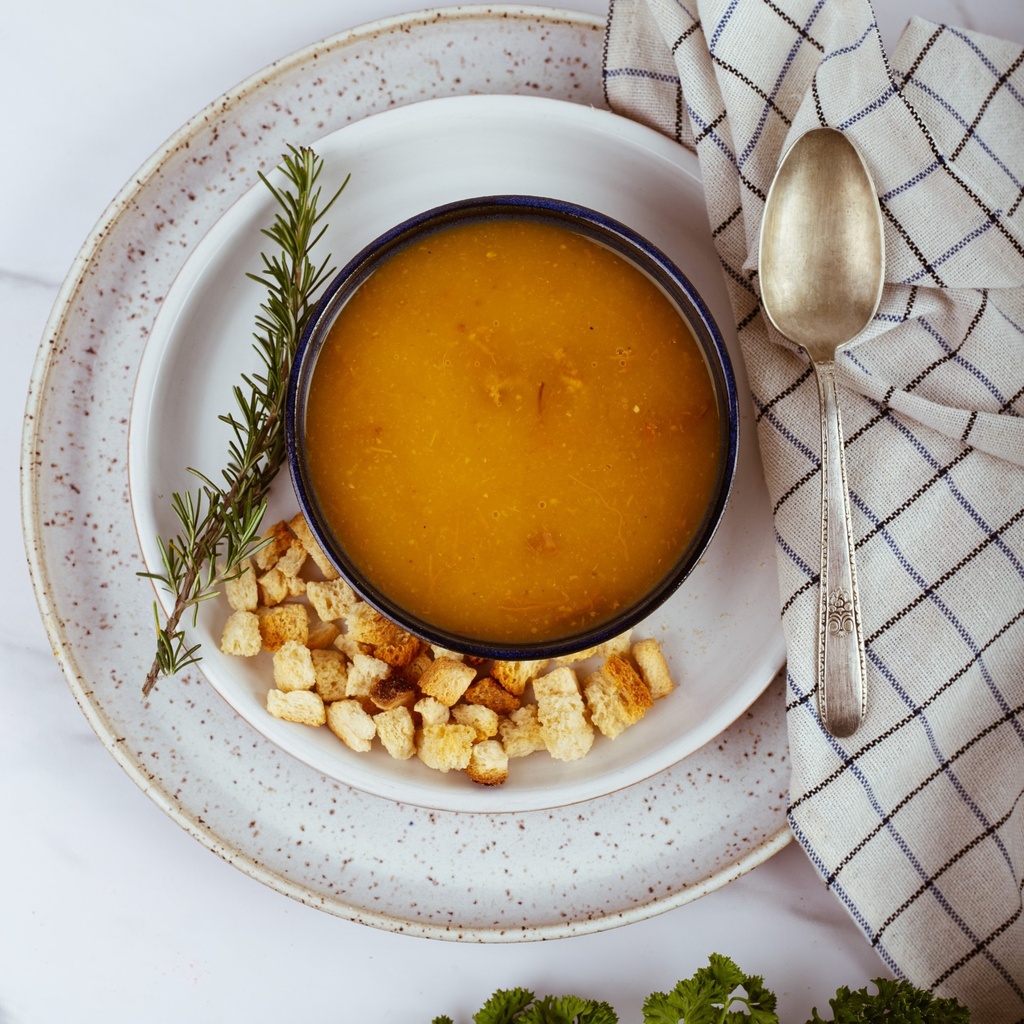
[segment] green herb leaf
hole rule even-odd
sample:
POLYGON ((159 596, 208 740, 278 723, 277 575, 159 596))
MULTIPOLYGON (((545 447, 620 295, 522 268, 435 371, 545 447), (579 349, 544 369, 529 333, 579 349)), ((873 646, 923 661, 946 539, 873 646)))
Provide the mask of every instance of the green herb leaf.
POLYGON ((644 1024, 732 1024, 737 1021, 752 1024, 778 1024, 775 995, 766 988, 760 976, 746 976, 730 958, 713 953, 709 958, 709 966, 700 969, 689 979, 680 981, 670 993, 650 993, 643 1007, 644 1024))
POLYGON ((534 1001, 534 993, 522 988, 515 988, 508 990, 499 990, 495 992, 473 1018, 475 1024, 509 1024, 520 1019, 521 1012, 534 1001))
MULTIPOLYGON (((875 979, 876 993, 872 994, 865 987, 854 992, 845 986, 838 989, 836 996, 828 1001, 832 1010, 834 1024, 969 1024, 971 1014, 955 999, 943 999, 915 987, 905 980, 875 979)), ((826 1020, 818 1015, 817 1008, 813 1008, 809 1024, 818 1024, 826 1020)))
POLYGON ((156 651, 142 690, 147 697, 161 677, 174 675, 200 660, 200 645, 188 642, 184 624, 195 625, 200 604, 216 595, 221 584, 239 574, 250 556, 265 544, 259 536, 270 486, 285 460, 284 407, 288 380, 297 344, 314 308, 319 290, 330 276, 329 259, 314 265, 310 253, 325 231, 322 220, 349 180, 322 205, 318 180, 324 163, 311 149, 291 147, 280 168, 290 187, 279 188, 260 175, 280 207, 273 222, 261 232, 279 247, 280 252, 262 258, 262 273, 246 275, 268 290, 255 322, 254 347, 263 366, 261 373, 240 375, 242 383, 233 389, 237 409, 218 418, 232 429, 221 485, 193 468, 188 470, 200 481, 194 491, 172 494, 171 507, 181 529, 173 539, 158 539, 161 571, 138 573, 156 583, 173 596, 173 608, 162 625, 156 603, 156 651))

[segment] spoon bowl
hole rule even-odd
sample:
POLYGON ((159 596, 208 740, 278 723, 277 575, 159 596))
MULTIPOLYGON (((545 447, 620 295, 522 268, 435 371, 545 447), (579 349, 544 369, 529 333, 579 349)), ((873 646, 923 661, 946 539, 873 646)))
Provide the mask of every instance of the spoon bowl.
POLYGON ((760 239, 759 270, 763 307, 777 331, 805 351, 815 371, 821 408, 821 480, 822 492, 820 597, 818 623, 818 702, 823 727, 838 738, 854 734, 866 711, 865 653, 851 534, 851 522, 835 365, 837 352, 861 333, 878 310, 884 278, 884 243, 880 207, 870 173, 859 151, 841 131, 820 127, 801 136, 784 155, 767 197, 760 239))

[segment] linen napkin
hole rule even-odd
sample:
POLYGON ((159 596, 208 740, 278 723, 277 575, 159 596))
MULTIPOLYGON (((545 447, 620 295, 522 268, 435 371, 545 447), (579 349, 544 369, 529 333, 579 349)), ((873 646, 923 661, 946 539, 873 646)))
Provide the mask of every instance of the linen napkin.
POLYGON ((658 128, 699 154, 712 230, 728 286, 755 408, 760 448, 774 512, 781 605, 788 655, 787 715, 792 765, 789 823, 810 859, 893 974, 942 995, 958 997, 981 1023, 1024 1020, 1024 387, 1024 52, 1016 45, 915 18, 888 61, 868 0, 610 0, 604 71, 607 99, 614 110, 658 128), (802 133, 823 124, 843 130, 858 144, 873 175, 884 217, 887 273, 880 311, 861 337, 837 362, 868 670, 868 711, 862 728, 839 741, 821 729, 817 704, 814 649, 819 581, 820 432, 817 390, 809 364, 771 329, 758 300, 757 249, 765 196, 784 150, 802 133))

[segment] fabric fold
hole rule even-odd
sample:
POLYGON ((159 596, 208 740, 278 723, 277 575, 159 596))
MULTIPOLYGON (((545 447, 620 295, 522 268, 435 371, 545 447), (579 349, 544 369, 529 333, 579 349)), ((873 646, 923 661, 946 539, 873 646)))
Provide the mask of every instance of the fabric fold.
POLYGON ((728 288, 758 425, 758 440, 775 519, 781 609, 788 654, 788 721, 792 758, 790 823, 799 842, 890 969, 922 987, 959 997, 985 1022, 1024 1020, 1024 420, 1024 50, 1015 44, 915 18, 890 58, 885 52, 867 0, 611 0, 605 60, 605 87, 610 106, 697 150, 711 226, 728 288), (821 124, 845 131, 860 148, 876 182, 885 222, 886 284, 876 319, 837 360, 857 566, 867 643, 869 705, 864 726, 842 742, 822 731, 817 708, 815 641, 819 577, 820 437, 817 389, 807 360, 774 332, 760 308, 756 252, 765 197, 782 154, 802 133, 821 124))

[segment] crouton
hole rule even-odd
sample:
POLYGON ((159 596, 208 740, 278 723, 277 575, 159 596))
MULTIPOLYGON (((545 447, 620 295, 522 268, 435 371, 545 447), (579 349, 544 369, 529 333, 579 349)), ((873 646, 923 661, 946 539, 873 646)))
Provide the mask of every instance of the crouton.
POLYGON ((475 735, 473 727, 454 723, 426 724, 422 728, 417 746, 417 755, 427 766, 440 771, 463 770, 468 767, 472 753, 475 735))
POLYGON ((436 644, 430 645, 432 655, 434 659, 441 658, 445 658, 456 661, 461 661, 465 660, 465 656, 459 652, 450 650, 436 644))
POLYGON ((245 566, 238 575, 225 581, 224 586, 225 595, 231 608, 236 611, 247 611, 254 612, 259 604, 259 595, 256 577, 251 565, 247 560, 245 566))
POLYGON ((414 711, 419 714, 424 725, 433 724, 444 724, 450 720, 451 712, 449 707, 432 697, 423 697, 412 706, 414 711))
POLYGON ((415 659, 421 650, 423 645, 419 639, 404 631, 400 631, 393 642, 377 645, 373 647, 374 656, 396 668, 403 668, 415 659))
POLYGON ((314 690, 327 702, 341 700, 347 696, 347 662, 341 652, 333 649, 311 649, 310 655, 315 677, 314 690))
POLYGON ((457 702, 475 677, 476 671, 471 665, 445 657, 434 660, 419 679, 419 688, 423 693, 433 697, 450 707, 457 702))
POLYGON ((575 672, 567 666, 562 666, 534 680, 532 685, 537 699, 538 717, 546 748, 554 759, 571 761, 584 757, 589 751, 594 741, 594 729, 586 717, 584 704, 575 672))
POLYGON ((288 640, 295 640, 305 645, 309 631, 309 616, 307 608, 304 604, 288 602, 272 607, 259 607, 257 611, 263 647, 271 651, 276 651, 288 640))
POLYGON ((628 630, 598 645, 579 652, 556 659, 556 665, 571 665, 597 657, 605 659, 613 655, 624 657, 629 653, 629 644, 632 630, 628 630))
POLYGON ((458 703, 451 709, 452 719, 460 724, 472 726, 476 733, 476 743, 497 736, 499 716, 493 711, 481 705, 458 703))
POLYGON ((607 737, 615 738, 627 727, 638 721, 652 705, 653 701, 648 687, 630 663, 617 656, 607 658, 602 666, 587 678, 584 684, 584 696, 594 725, 607 737))
POLYGON ((326 580, 332 580, 338 578, 338 571, 328 559, 314 537, 301 511, 289 521, 289 526, 292 532, 299 540, 312 560, 326 580))
POLYGON ((259 618, 255 612, 236 610, 228 618, 223 628, 220 646, 223 652, 231 655, 249 657, 259 654, 262 648, 262 643, 259 618))
POLYGON ((326 723, 326 713, 324 703, 317 693, 309 690, 298 690, 286 692, 271 688, 267 695, 267 710, 271 715, 288 721, 311 726, 320 726, 326 723))
POLYGON ((286 640, 273 655, 273 673, 275 683, 278 689, 284 692, 313 689, 316 679, 311 653, 305 645, 293 640, 286 640))
POLYGON ((342 619, 358 601, 356 594, 344 580, 338 578, 328 581, 309 580, 306 585, 306 596, 320 619, 326 622, 342 619))
MULTIPOLYGON (((404 647, 414 640, 408 633, 365 602, 356 602, 345 612, 345 621, 348 635, 358 642, 368 644, 375 648, 385 646, 404 647)), ((407 663, 419 650, 419 641, 414 641, 414 645, 403 663, 407 663)))
POLYGON ((490 739, 474 744, 471 751, 470 760, 466 770, 472 781, 479 784, 491 786, 501 785, 508 779, 508 755, 498 740, 490 739))
POLYGON ((340 633, 331 644, 351 660, 358 654, 372 654, 372 646, 359 643, 345 633, 340 633))
POLYGON ((546 746, 538 717, 536 704, 527 704, 512 712, 506 717, 499 720, 499 737, 506 752, 510 758, 523 757, 535 752, 545 750, 546 746))
POLYGON ((358 752, 365 752, 371 749, 371 742, 376 732, 374 720, 356 700, 347 699, 330 703, 326 709, 326 719, 328 727, 349 747, 358 752))
POLYGON ((369 655, 358 653, 352 659, 348 668, 347 677, 346 696, 351 697, 369 697, 374 684, 386 678, 391 672, 390 666, 369 655))
POLYGON ((632 655, 653 698, 658 699, 665 696, 674 689, 674 683, 664 655, 658 642, 652 637, 637 642, 632 648, 632 655))
POLYGON ((373 717, 377 734, 384 748, 391 757, 400 760, 408 760, 416 754, 415 737, 415 724, 411 711, 406 707, 396 707, 381 712, 373 717))
POLYGON ((261 604, 268 607, 276 606, 286 600, 290 596, 290 591, 288 579, 278 568, 272 568, 258 577, 258 587, 261 604))
POLYGON ((369 693, 370 699, 377 708, 387 710, 400 706, 411 707, 421 695, 415 684, 408 681, 399 676, 390 675, 383 679, 375 681, 371 686, 369 693))
POLYGON ((523 661, 496 661, 492 667, 491 676, 507 691, 517 697, 522 697, 528 683, 543 671, 548 662, 541 660, 525 660, 523 661))
POLYGON ((306 642, 306 646, 313 650, 322 650, 331 648, 340 631, 334 623, 320 620, 310 623, 306 642))
POLYGON ((400 667, 399 673, 402 679, 413 685, 418 685, 418 682, 425 670, 429 667, 433 660, 428 652, 421 647, 419 651, 410 662, 400 667))
POLYGON ((307 551, 298 539, 293 539, 286 549, 280 554, 274 567, 287 577, 297 577, 307 559, 307 551))
POLYGON ((469 704, 478 704, 489 708, 500 715, 507 715, 521 706, 520 699, 503 688, 492 677, 483 677, 472 682, 463 695, 463 701, 469 704))
POLYGON ((275 566, 278 560, 291 546, 295 539, 294 535, 285 522, 281 521, 266 529, 262 538, 268 542, 254 554, 254 559, 257 569, 264 572, 275 566))

